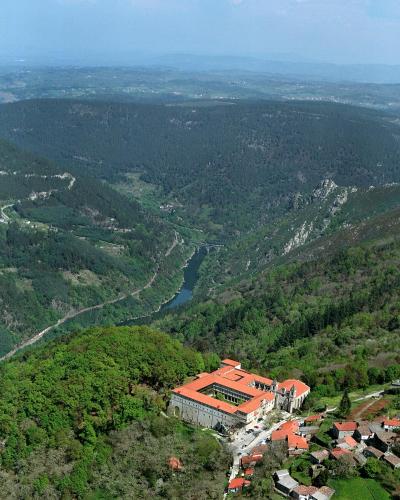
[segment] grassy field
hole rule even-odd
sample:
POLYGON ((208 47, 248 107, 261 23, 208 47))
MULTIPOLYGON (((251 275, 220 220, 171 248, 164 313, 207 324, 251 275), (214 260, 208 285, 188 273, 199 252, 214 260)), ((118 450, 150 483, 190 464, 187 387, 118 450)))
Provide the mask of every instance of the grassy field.
MULTIPOLYGON (((376 385, 372 385, 364 390, 360 389, 349 393, 350 400, 353 402, 357 399, 368 395, 377 391, 384 390, 389 387, 389 384, 378 384, 376 385)), ((322 404, 326 404, 330 408, 338 406, 342 397, 342 393, 332 397, 321 397, 319 401, 322 404)))
POLYGON ((353 478, 355 479, 343 480, 334 480, 330 481, 329 485, 336 490, 335 500, 390 500, 390 496, 375 480, 371 479, 353 478))

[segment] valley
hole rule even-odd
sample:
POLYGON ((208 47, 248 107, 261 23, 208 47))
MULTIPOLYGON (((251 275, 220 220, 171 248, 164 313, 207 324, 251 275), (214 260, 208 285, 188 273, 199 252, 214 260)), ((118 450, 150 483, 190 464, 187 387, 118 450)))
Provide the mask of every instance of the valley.
MULTIPOLYGON (((399 324, 400 135, 397 120, 384 111, 322 102, 241 101, 144 103, 103 100, 38 99, 0 105, 0 299, 3 309, 0 325, 1 398, 0 444, 0 476, 10 497, 46 495, 84 498, 91 490, 106 498, 143 492, 154 497, 198 498, 196 482, 199 477, 205 493, 200 498, 219 498, 228 480, 240 469, 236 450, 233 469, 225 438, 180 421, 166 412, 172 389, 201 373, 217 369, 223 357, 242 360, 245 369, 281 380, 299 379, 312 388, 301 415, 326 410, 335 414, 343 391, 350 390, 356 415, 359 397, 385 389, 400 375, 399 324), (148 444, 136 447, 125 443, 144 441, 148 444), (159 456, 152 456, 151 447, 160 447, 159 456)), ((282 466, 285 454, 276 451, 256 473, 253 493, 273 490, 258 476, 261 469, 271 476, 270 467, 282 466)), ((282 422, 278 414, 263 430, 266 440, 282 422)), ((395 476, 387 474, 388 482, 373 483, 393 492, 395 476)), ((395 399, 390 396, 388 405, 375 411, 396 413, 395 399)))

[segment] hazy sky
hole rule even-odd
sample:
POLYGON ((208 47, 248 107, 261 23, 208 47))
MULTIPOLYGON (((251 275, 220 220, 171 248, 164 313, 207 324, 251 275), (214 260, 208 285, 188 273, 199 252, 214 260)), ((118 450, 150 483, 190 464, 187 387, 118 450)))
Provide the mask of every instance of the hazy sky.
POLYGON ((206 54, 260 55, 286 53, 309 59, 348 63, 361 62, 400 64, 400 0, 1 0, 0 13, 0 53, 22 58, 38 55, 42 58, 58 56, 68 60, 120 58, 128 53, 165 53, 176 52, 206 54))

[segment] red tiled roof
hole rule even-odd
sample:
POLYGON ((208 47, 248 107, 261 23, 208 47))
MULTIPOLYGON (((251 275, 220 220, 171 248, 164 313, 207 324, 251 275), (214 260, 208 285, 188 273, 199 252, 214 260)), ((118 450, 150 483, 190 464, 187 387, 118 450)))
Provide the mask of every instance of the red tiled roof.
POLYGON ((331 455, 336 459, 338 459, 342 457, 343 456, 351 454, 351 453, 349 450, 340 448, 335 448, 330 451, 331 455))
POLYGON ((293 420, 289 420, 281 425, 279 428, 279 430, 284 430, 294 432, 298 431, 299 427, 299 423, 297 421, 293 420))
POLYGON ((346 444, 352 448, 356 447, 358 445, 357 441, 350 436, 347 436, 343 438, 343 440, 346 444))
POLYGON ((285 381, 282 381, 284 382, 278 384, 278 389, 282 389, 283 388, 287 390, 288 391, 290 391, 293 386, 295 387, 296 391, 296 397, 298 397, 302 395, 306 392, 310 390, 310 387, 303 382, 295 379, 289 379, 285 381))
POLYGON ((252 455, 256 455, 260 454, 263 455, 267 450, 268 452, 268 445, 259 445, 255 447, 251 450, 252 455))
POLYGON ((227 365, 234 367, 239 366, 242 364, 238 361, 233 360, 228 358, 227 358, 223 360, 222 360, 221 364, 226 365, 227 365))
POLYGON ((357 423, 352 421, 347 421, 343 422, 336 422, 333 424, 335 428, 339 431, 346 431, 350 432, 351 431, 355 431, 357 428, 357 423))
POLYGON ((244 472, 245 476, 250 476, 254 475, 254 469, 252 468, 247 468, 244 472))
POLYGON ((271 441, 275 441, 286 440, 287 437, 290 431, 284 430, 275 430, 277 431, 273 431, 271 435, 271 441))
POLYGON ((173 392, 180 395, 196 401, 229 414, 235 413, 237 409, 235 406, 225 402, 226 401, 220 401, 216 399, 196 391, 189 389, 186 387, 182 387, 173 390, 173 392))
POLYGON ((385 419, 384 421, 383 419, 383 424, 386 426, 396 427, 400 427, 400 419, 385 419))
MULTIPOLYGON (((262 405, 263 401, 273 402, 275 398, 274 394, 267 390, 257 389, 255 386, 257 382, 267 388, 272 384, 272 380, 266 378, 261 376, 249 373, 236 367, 241 364, 235 360, 225 359, 222 363, 226 365, 211 373, 201 373, 197 378, 186 384, 173 390, 173 392, 182 396, 230 414, 240 412, 247 414, 256 411, 262 405), (221 401, 204 393, 209 387, 218 385, 230 389, 242 395, 247 400, 237 406, 225 401, 221 401)), ((310 389, 306 385, 299 381, 293 380, 283 382, 283 386, 288 383, 291 386, 296 385, 298 391, 296 395, 299 396, 299 390, 304 387, 310 389)))
POLYGON ((307 422, 312 422, 317 421, 322 419, 322 416, 320 415, 311 415, 307 417, 306 417, 304 421, 304 422, 309 423, 307 422))
POLYGON ((261 455, 246 455, 240 459, 240 465, 244 468, 262 461, 263 456, 261 455))
POLYGON ((291 448, 308 450, 309 446, 306 439, 301 436, 300 436, 293 434, 289 434, 288 437, 288 447, 291 448))
POLYGON ((245 413, 250 413, 254 411, 259 408, 263 400, 272 401, 276 398, 275 397, 273 393, 269 392, 264 392, 263 394, 250 400, 243 403, 237 407, 237 410, 242 412, 245 413))
POLYGON ((229 483, 228 488, 229 489, 233 489, 242 488, 247 486, 250 485, 250 481, 246 480, 243 478, 235 478, 229 483))

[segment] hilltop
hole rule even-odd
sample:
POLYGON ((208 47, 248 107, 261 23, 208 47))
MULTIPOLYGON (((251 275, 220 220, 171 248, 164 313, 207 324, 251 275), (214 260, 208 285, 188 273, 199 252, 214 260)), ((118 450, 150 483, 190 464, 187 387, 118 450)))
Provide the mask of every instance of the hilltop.
POLYGON ((229 457, 217 440, 209 433, 203 432, 164 415, 170 389, 183 381, 187 377, 214 366, 211 358, 192 351, 166 335, 146 328, 97 328, 56 341, 2 364, 0 370, 0 474, 3 496, 7 498, 93 498, 218 498, 223 490, 229 457), (183 471, 177 474, 168 464, 173 456, 183 464, 183 471))

